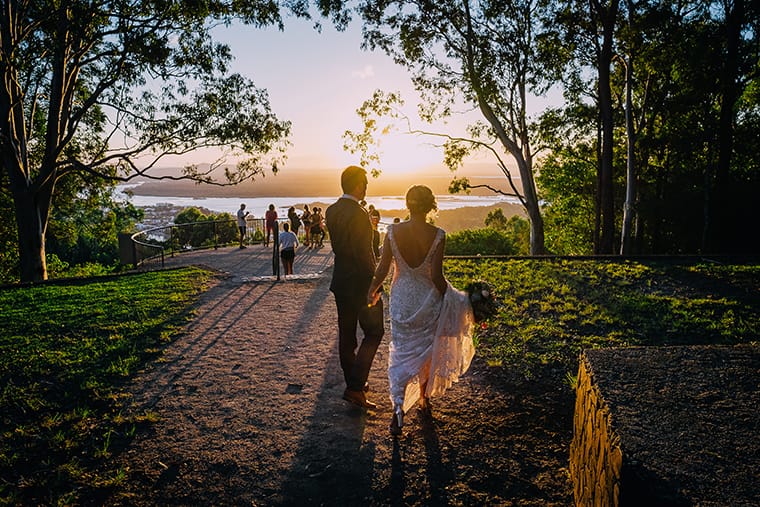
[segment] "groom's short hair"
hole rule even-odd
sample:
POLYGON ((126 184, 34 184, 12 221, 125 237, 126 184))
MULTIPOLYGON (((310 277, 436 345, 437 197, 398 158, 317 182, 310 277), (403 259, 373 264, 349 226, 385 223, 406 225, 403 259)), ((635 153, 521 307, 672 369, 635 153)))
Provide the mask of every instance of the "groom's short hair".
POLYGON ((366 180, 366 170, 358 166, 349 166, 342 172, 341 179, 341 186, 344 193, 350 193, 354 191, 359 184, 366 180))

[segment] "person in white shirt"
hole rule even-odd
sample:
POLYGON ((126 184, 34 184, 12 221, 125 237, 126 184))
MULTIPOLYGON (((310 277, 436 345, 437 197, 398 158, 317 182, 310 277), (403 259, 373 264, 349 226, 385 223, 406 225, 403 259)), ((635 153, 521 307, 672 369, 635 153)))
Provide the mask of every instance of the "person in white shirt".
POLYGON ((239 231, 239 248, 243 249, 245 247, 243 243, 246 231, 246 218, 249 214, 249 212, 245 210, 246 206, 244 203, 240 205, 240 208, 237 212, 237 223, 239 231))
POLYGON ((293 267, 295 255, 295 250, 298 245, 298 240, 296 235, 290 229, 290 224, 286 223, 283 223, 283 231, 279 233, 280 254, 286 275, 293 275, 293 267))

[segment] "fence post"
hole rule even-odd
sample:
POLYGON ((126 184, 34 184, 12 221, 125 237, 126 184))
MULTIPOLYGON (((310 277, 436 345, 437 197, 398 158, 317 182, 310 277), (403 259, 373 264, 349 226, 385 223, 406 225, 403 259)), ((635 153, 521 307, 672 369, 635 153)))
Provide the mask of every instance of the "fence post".
POLYGON ((272 261, 273 271, 273 275, 275 275, 277 280, 280 280, 280 273, 279 250, 279 223, 275 222, 276 227, 274 232, 273 245, 273 254, 272 261))

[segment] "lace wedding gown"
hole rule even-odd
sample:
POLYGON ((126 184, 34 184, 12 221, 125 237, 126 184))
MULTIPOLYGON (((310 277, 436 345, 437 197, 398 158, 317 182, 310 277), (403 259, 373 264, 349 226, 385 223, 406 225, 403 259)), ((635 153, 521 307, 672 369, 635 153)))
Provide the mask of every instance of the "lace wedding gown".
POLYGON ((388 231, 395 269, 392 281, 390 299, 391 335, 388 371, 391 397, 394 407, 403 407, 404 413, 420 399, 420 385, 426 383, 426 397, 440 395, 449 387, 467 370, 474 355, 474 347, 472 338, 473 316, 467 294, 448 284, 443 297, 432 282, 432 263, 433 253, 444 237, 444 232, 440 228, 423 262, 417 267, 409 266, 399 252, 391 226, 388 231))

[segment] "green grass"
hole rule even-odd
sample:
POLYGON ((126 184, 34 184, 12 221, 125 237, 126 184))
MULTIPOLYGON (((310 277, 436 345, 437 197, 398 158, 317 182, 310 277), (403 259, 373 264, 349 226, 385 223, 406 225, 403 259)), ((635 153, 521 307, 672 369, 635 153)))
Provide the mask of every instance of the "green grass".
POLYGON ((455 286, 462 288, 472 279, 484 279, 492 285, 502 304, 497 317, 478 333, 479 349, 489 363, 517 369, 528 377, 544 367, 564 370, 570 379, 576 372, 578 355, 584 348, 643 345, 655 346, 672 345, 757 343, 760 336, 760 266, 728 266, 708 264, 680 265, 652 263, 575 260, 493 260, 465 261, 452 259, 445 262, 445 273, 455 286))
POLYGON ((86 491, 91 498, 124 478, 123 470, 95 471, 100 462, 109 457, 112 446, 133 436, 137 427, 155 419, 152 414, 124 417, 118 409, 128 402, 118 388, 175 336, 190 314, 189 308, 203 289, 211 274, 199 268, 177 270, 9 289, 0 290, 0 498, 0 504, 72 504, 86 491))

